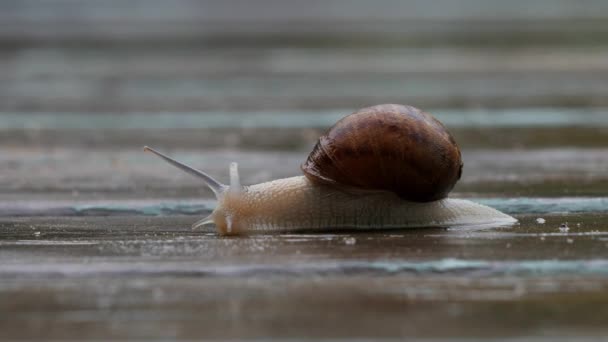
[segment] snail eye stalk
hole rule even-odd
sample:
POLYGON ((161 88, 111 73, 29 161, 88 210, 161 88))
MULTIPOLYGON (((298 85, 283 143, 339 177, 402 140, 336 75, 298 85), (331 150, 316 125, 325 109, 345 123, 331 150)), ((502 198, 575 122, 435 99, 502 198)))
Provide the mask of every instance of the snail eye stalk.
MULTIPOLYGON (((177 161, 145 145, 144 150, 146 152, 150 152, 156 155, 170 164, 198 178, 202 179, 205 184, 212 190, 218 199, 226 190, 228 186, 219 182, 205 172, 201 171, 177 161)), ((236 177, 238 181, 238 172, 236 177)), ((232 181, 232 175, 231 178, 232 181)))

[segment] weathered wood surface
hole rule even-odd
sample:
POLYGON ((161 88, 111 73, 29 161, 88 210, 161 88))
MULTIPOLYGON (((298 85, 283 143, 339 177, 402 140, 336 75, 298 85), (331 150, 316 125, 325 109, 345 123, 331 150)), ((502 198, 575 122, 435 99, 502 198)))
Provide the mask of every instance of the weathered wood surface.
POLYGON ((224 109, 257 110, 300 108, 355 108, 372 103, 405 102, 427 107, 530 106, 606 106, 608 55, 608 18, 605 1, 521 1, 505 3, 501 1, 400 1, 306 3, 274 1, 259 1, 253 6, 247 1, 206 1, 196 2, 80 1, 4 1, 0 14, 0 110, 37 111, 168 111, 224 109))
POLYGON ((17 0, 0 2, 0 338, 56 339, 341 338, 424 338, 584 340, 605 336, 608 298, 608 2, 598 0, 574 1, 557 0, 321 1, 141 1, 17 0), (213 195, 195 180, 140 151, 148 143, 225 181, 229 162, 239 161, 244 185, 295 174, 317 137, 338 118, 360 107, 384 102, 407 103, 427 109, 446 123, 462 147, 466 172, 452 195, 474 199, 516 215, 521 225, 497 229, 442 229, 353 233, 261 235, 219 239, 211 227, 193 232, 188 226, 214 207, 213 195), (570 231, 558 229, 567 221, 570 231))

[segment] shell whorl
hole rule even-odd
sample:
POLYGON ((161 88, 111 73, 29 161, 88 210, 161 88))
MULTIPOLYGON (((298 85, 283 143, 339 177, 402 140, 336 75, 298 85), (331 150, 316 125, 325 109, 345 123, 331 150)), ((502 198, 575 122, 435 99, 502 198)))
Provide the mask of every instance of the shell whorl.
POLYGON ((445 198, 460 178, 463 166, 460 151, 456 143, 445 127, 431 115, 411 106, 385 104, 362 109, 340 120, 325 134, 319 140, 301 168, 305 175, 314 182, 346 188, 386 191, 393 192, 403 199, 418 202, 427 202, 445 198))

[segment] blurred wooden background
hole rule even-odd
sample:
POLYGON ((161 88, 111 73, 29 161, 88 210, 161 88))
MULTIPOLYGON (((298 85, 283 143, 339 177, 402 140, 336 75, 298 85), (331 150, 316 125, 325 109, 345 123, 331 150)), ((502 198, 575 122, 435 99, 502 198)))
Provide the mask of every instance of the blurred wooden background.
POLYGON ((608 98, 608 2, 599 0, 573 1, 560 0, 504 1, 497 0, 379 1, 279 1, 273 0, 243 1, 159 1, 82 1, 78 0, 22 1, 0 1, 0 111, 75 111, 88 112, 234 110, 355 108, 382 102, 412 103, 422 107, 429 107, 606 106, 608 98))

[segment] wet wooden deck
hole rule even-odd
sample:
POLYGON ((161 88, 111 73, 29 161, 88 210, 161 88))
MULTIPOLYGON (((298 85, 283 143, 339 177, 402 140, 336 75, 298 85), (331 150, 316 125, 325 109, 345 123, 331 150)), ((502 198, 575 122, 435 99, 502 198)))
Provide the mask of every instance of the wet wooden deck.
POLYGON ((262 0, 253 7, 244 1, 58 1, 43 3, 25 0, 0 3, 0 339, 103 339, 386 338, 588 340, 608 336, 608 5, 602 1, 433 1, 375 1, 376 5, 340 0, 310 4, 262 0), (494 206, 517 217, 521 223, 512 227, 478 229, 456 228, 360 232, 299 233, 221 238, 211 228, 192 231, 189 225, 214 208, 213 194, 198 183, 141 151, 143 144, 156 147, 225 181, 229 162, 238 160, 244 185, 294 175, 318 136, 337 119, 363 106, 387 102, 412 104, 432 112, 448 126, 463 149, 464 175, 452 194, 494 206))

